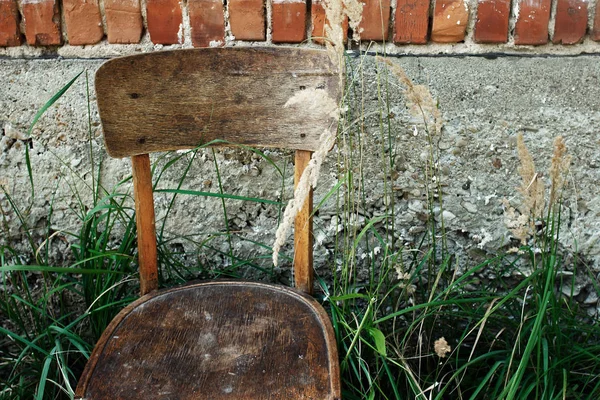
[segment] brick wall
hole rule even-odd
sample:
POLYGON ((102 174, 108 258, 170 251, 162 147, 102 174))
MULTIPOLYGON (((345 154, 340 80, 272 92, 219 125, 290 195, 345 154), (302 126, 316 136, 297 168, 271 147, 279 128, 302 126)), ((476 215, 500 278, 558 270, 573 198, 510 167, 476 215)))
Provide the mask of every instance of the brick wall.
MULTIPOLYGON (((158 45, 179 45, 200 47, 217 46, 245 42, 288 43, 321 43, 325 18, 322 0, 216 0, 0 0, 0 47, 46 47, 106 44, 134 44, 146 41, 158 45)), ((459 42, 484 49, 492 43, 503 48, 533 50, 540 45, 554 46, 585 44, 594 52, 600 52, 600 7, 596 0, 363 0, 364 9, 360 29, 363 44, 373 41, 386 44, 391 50, 421 45, 426 52, 430 44, 441 44, 450 48, 459 42)), ((347 27, 349 39, 356 35, 347 27)))

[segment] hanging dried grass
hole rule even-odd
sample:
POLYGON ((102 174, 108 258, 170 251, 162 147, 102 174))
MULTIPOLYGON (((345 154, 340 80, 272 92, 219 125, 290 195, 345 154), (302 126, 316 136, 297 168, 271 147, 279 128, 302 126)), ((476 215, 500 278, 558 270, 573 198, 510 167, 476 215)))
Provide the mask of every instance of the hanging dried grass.
MULTIPOLYGON (((316 186, 322 164, 328 152, 332 148, 336 138, 336 128, 332 128, 321 133, 319 149, 314 152, 308 165, 305 169, 294 192, 294 196, 286 207, 282 221, 276 232, 276 237, 273 247, 273 264, 278 266, 278 254, 288 236, 296 216, 304 204, 311 188, 316 186)), ((363 4, 357 0, 324 0, 324 7, 326 16, 325 35, 326 48, 333 64, 337 66, 339 71, 340 90, 343 90, 343 80, 345 75, 344 62, 344 42, 343 21, 348 15, 350 27, 357 33, 359 24, 362 18, 362 12, 363 4)), ((307 105, 313 110, 332 117, 337 121, 339 120, 340 110, 336 101, 330 98, 324 90, 315 89, 301 90, 288 100, 285 107, 293 106, 295 104, 307 105)))

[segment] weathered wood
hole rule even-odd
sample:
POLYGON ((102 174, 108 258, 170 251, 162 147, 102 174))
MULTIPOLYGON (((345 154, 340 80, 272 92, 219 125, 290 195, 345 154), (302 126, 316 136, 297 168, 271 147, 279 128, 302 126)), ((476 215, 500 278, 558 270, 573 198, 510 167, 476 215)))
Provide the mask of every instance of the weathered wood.
POLYGON ((320 134, 331 125, 332 119, 326 113, 302 104, 286 107, 286 102, 300 90, 323 87, 336 100, 339 96, 339 76, 325 51, 294 48, 249 48, 192 49, 150 53, 113 59, 104 64, 96 73, 96 88, 106 147, 112 157, 121 157, 152 152, 194 147, 218 139, 246 145, 307 150, 316 150, 320 134))
MULTIPOLYGON (((295 284, 296 288, 311 295, 313 291, 313 228, 312 223, 313 201, 313 192, 311 188, 302 208, 295 219, 294 242, 294 270, 295 284)), ((296 187, 303 173, 311 158, 312 152, 299 150, 295 152, 295 169, 294 174, 295 185, 296 187)))
MULTIPOLYGON (((321 133, 331 122, 331 117, 303 106, 284 109, 288 99, 301 90, 321 87, 337 100, 339 96, 338 78, 324 51, 303 49, 246 49, 185 50, 132 56, 110 61, 97 72, 96 85, 100 113, 109 154, 119 157, 131 155, 137 220, 141 292, 146 295, 123 310, 110 324, 97 344, 78 384, 76 397, 88 399, 268 399, 277 398, 340 399, 340 379, 334 333, 326 313, 315 300, 298 290, 252 282, 207 282, 157 292, 157 256, 151 170, 148 152, 191 147, 217 139, 243 144, 296 149, 296 182, 304 170, 321 133)), ((312 191, 296 222, 296 286, 306 292, 312 291, 312 191)))
POLYGON ((340 399, 339 369, 333 331, 326 313, 314 299, 293 289, 258 283, 234 281, 217 281, 200 283, 149 294, 127 307, 112 321, 95 348, 77 387, 76 397, 88 400, 129 399, 340 399))
POLYGON ((139 270, 140 278, 140 290, 141 296, 158 289, 157 250, 157 246, 155 230, 155 218, 153 201, 152 180, 149 156, 148 154, 137 155, 132 157, 132 171, 136 216, 139 270))

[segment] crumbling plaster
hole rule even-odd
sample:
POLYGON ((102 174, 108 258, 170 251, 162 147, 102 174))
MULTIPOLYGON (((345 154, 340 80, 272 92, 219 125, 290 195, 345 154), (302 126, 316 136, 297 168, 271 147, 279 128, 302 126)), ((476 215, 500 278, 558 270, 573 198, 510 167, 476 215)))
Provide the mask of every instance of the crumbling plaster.
MULTIPOLYGON (((444 120, 443 135, 439 143, 441 176, 444 192, 443 213, 450 246, 465 263, 514 245, 504 222, 503 197, 516 204, 519 200, 516 188, 520 183, 515 145, 517 133, 522 132, 540 172, 545 176, 550 162, 554 136, 563 135, 573 159, 565 201, 562 241, 563 247, 578 250, 597 273, 600 269, 600 192, 597 188, 600 180, 600 63, 597 56, 525 57, 446 57, 406 56, 394 59, 416 83, 426 85, 438 101, 444 120)), ((65 240, 55 245, 57 263, 68 256, 69 234, 79 227, 80 197, 88 208, 91 203, 91 180, 90 145, 95 162, 103 158, 102 183, 109 191, 131 172, 126 161, 109 159, 104 152, 93 88, 93 74, 104 59, 32 59, 9 58, 0 60, 0 172, 0 182, 19 206, 25 209, 32 200, 25 158, 25 146, 29 146, 34 180, 35 193, 28 221, 38 238, 43 237, 52 206, 52 230, 63 231, 65 240), (89 75, 91 116, 91 139, 88 131, 86 78, 83 74, 69 91, 39 120, 30 137, 25 134, 35 114, 50 97, 82 69, 89 75)), ((393 145, 397 152, 396 172, 392 176, 396 199, 396 237, 406 244, 416 243, 424 231, 422 217, 427 208, 422 169, 427 141, 421 129, 415 136, 420 121, 406 112, 401 85, 391 76, 388 84, 393 145)), ((234 150, 216 150, 225 191, 241 195, 274 199, 289 198, 292 183, 290 153, 266 152, 288 171, 285 181, 259 156, 234 150)), ((381 184, 378 85, 375 58, 351 58, 355 69, 362 63, 364 70, 365 128, 365 177, 366 209, 361 212, 365 218, 381 214, 385 208, 381 184)), ((180 196, 165 226, 174 235, 186 235, 192 232, 218 232, 224 230, 220 199, 196 199, 180 196)), ((276 207, 227 200, 231 229, 245 232, 250 239, 272 244, 279 214, 276 207)), ((317 268, 329 253, 338 223, 334 201, 323 205, 316 218, 317 268)), ((194 190, 217 191, 218 185, 211 150, 200 153, 184 186, 194 190)), ((25 238, 4 194, 0 194, 0 202, 5 218, 1 228, 0 243, 23 248, 25 238)), ((316 204, 337 182, 336 147, 326 163, 316 195, 316 204)), ((162 187, 175 188, 185 166, 179 163, 163 177, 162 187)), ((162 218, 168 201, 166 194, 158 194, 158 219, 162 218)), ((248 250, 248 242, 235 241, 236 251, 248 250)), ((214 244, 226 253, 228 243, 214 244)), ((175 240, 171 244, 185 248, 189 245, 175 240)))

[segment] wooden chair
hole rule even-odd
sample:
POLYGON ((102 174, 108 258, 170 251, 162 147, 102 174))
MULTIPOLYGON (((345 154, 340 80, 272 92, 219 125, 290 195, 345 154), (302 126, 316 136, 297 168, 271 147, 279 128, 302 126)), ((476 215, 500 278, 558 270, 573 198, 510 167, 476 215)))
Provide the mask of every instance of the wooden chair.
POLYGON ((339 367, 333 331, 327 314, 310 295, 312 288, 311 194, 296 221, 294 269, 296 289, 254 282, 230 281, 211 281, 158 291, 157 257, 151 172, 148 152, 189 148, 218 139, 247 145, 296 149, 295 176, 300 176, 325 129, 332 129, 332 118, 301 104, 285 108, 286 101, 301 90, 322 89, 335 99, 339 99, 338 74, 327 55, 319 50, 291 48, 231 48, 179 50, 138 55, 109 60, 96 73, 96 91, 107 151, 113 157, 131 156, 138 235, 140 279, 142 297, 121 311, 108 326, 91 355, 76 390, 76 399, 340 399, 339 367))

